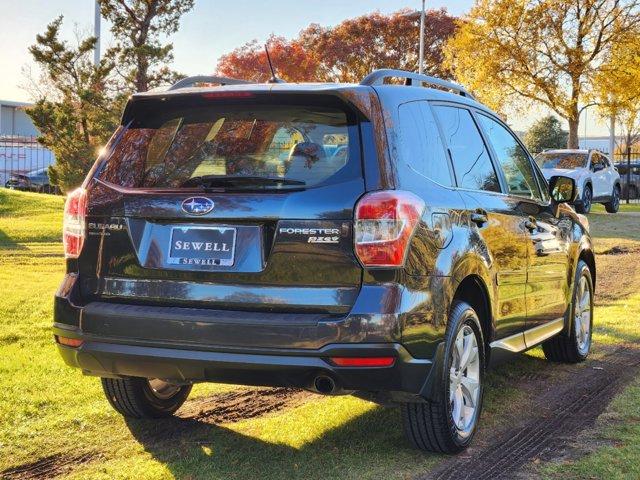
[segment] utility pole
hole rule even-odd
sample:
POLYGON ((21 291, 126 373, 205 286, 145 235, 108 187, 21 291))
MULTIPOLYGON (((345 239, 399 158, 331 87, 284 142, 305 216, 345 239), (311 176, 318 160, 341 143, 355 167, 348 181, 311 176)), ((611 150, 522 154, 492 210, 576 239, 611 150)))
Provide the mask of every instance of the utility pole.
POLYGON ((100 5, 99 0, 95 0, 94 19, 94 37, 96 38, 96 42, 94 48, 94 64, 97 68, 100 62, 100 28, 101 20, 100 5))
POLYGON ((424 49, 424 39, 425 17, 425 0, 422 0, 422 6, 420 18, 420 29, 419 52, 419 58, 418 73, 423 74, 424 49))

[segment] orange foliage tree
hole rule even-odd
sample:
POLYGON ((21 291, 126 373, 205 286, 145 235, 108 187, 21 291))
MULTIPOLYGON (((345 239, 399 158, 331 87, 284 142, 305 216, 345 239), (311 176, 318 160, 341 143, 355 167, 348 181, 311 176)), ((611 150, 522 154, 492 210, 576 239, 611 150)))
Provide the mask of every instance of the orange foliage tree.
MULTIPOLYGON (((346 20, 333 27, 323 27, 317 24, 312 24, 301 32, 298 37, 290 40, 272 35, 267 42, 272 60, 279 76, 288 81, 325 81, 358 82, 375 68, 395 68, 414 71, 418 70, 419 13, 407 9, 387 15, 377 12, 346 20)), ((455 18, 449 15, 444 9, 426 11, 425 28, 425 45, 424 72, 444 78, 451 78, 451 71, 444 66, 442 48, 454 33, 456 28, 455 18)), ((266 81, 270 76, 263 45, 254 40, 219 58, 217 69, 217 74, 257 81, 266 81)))

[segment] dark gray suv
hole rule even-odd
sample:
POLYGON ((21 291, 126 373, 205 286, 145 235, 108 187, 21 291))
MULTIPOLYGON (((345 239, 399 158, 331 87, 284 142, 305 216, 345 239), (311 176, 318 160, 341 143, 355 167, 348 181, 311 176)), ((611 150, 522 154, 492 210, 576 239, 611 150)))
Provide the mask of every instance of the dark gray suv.
POLYGON ((162 92, 134 94, 124 112, 121 124, 81 187, 69 195, 65 208, 64 241, 68 271, 55 297, 55 338, 65 362, 101 379, 109 403, 124 416, 152 418, 171 415, 183 404, 195 382, 301 387, 322 394, 354 394, 377 402, 401 405, 406 434, 416 448, 456 453, 472 442, 482 407, 484 373, 490 359, 541 345, 551 361, 576 362, 586 359, 591 346, 592 310, 596 270, 588 227, 567 203, 575 200, 576 185, 569 177, 552 177, 548 184, 530 155, 503 121, 459 86, 442 80, 401 71, 379 70, 357 84, 253 84, 232 79, 195 77, 162 92), (219 82, 222 86, 193 86, 197 82, 219 82))

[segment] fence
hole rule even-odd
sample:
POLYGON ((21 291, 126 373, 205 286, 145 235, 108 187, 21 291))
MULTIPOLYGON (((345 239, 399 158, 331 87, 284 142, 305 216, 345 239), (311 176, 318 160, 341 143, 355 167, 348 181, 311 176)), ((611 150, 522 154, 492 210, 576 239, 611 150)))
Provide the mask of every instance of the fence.
MULTIPOLYGON (((41 145, 37 141, 37 137, 31 136, 0 136, 0 187, 6 187, 10 185, 9 181, 16 175, 23 175, 38 176, 44 179, 43 181, 48 183, 46 172, 47 167, 55 162, 55 158, 52 152, 41 145), (43 170, 46 175, 42 175, 43 170)), ((37 189, 34 185, 33 189, 37 189)))
POLYGON ((613 158, 614 163, 619 172, 622 189, 622 201, 626 203, 640 203, 640 150, 629 150, 622 153, 614 153, 613 158))

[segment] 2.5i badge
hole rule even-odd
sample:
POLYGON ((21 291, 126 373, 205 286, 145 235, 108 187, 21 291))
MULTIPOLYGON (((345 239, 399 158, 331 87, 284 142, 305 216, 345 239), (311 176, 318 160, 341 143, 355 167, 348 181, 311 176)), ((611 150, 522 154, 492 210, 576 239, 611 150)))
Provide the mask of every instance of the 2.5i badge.
POLYGON ((337 228, 310 228, 288 227, 283 227, 279 229, 279 233, 282 235, 294 236, 306 238, 306 243, 315 243, 338 244, 341 236, 341 230, 337 228))

